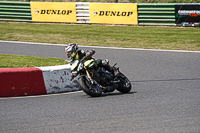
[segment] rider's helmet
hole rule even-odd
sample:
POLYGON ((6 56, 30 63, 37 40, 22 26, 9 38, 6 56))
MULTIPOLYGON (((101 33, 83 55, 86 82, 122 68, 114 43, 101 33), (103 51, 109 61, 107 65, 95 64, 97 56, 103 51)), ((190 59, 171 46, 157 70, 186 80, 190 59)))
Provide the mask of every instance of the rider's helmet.
POLYGON ((76 55, 78 49, 78 45, 75 43, 70 43, 70 45, 69 43, 67 47, 66 45, 65 51, 67 59, 67 61, 70 61, 68 62, 72 61, 72 60, 76 55))

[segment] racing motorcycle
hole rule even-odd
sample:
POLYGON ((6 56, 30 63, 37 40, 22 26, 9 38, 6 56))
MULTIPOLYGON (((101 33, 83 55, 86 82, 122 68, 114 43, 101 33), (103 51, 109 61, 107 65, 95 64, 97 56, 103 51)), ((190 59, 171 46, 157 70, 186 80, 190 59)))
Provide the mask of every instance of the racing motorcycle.
POLYGON ((92 97, 98 97, 102 95, 102 93, 112 92, 116 90, 117 90, 122 93, 129 93, 131 89, 131 84, 129 80, 124 74, 119 71, 119 66, 118 68, 116 67, 117 63, 112 67, 114 71, 114 72, 109 71, 107 70, 102 66, 103 67, 98 66, 94 59, 89 59, 84 61, 80 60, 76 60, 72 63, 71 68, 72 72, 75 68, 76 70, 75 72, 79 75, 78 82, 79 85, 83 91, 87 94, 92 97))

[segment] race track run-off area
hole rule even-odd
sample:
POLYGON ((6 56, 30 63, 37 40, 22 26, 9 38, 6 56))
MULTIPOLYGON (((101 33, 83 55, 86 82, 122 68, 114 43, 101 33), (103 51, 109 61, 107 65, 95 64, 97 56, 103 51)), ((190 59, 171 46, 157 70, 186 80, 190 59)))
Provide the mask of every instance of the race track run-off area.
MULTIPOLYGON (((130 93, 126 94, 122 94, 116 91, 113 93, 109 93, 97 98, 92 98, 81 91, 72 92, 48 95, 41 95, 33 96, 0 98, 0 133, 34 133, 55 132, 64 133, 68 132, 81 133, 88 133, 92 132, 97 133, 107 132, 112 133, 132 133, 130 132, 141 133, 196 133, 200 133, 200 59, 200 52, 184 51, 151 50, 95 47, 87 47, 79 46, 83 49, 95 49, 96 53, 93 57, 103 59, 108 58, 111 65, 117 64, 122 72, 128 77, 132 84, 132 89, 130 93)), ((25 43, 0 41, 0 54, 12 54, 45 57, 55 57, 65 59, 64 45, 25 43)))

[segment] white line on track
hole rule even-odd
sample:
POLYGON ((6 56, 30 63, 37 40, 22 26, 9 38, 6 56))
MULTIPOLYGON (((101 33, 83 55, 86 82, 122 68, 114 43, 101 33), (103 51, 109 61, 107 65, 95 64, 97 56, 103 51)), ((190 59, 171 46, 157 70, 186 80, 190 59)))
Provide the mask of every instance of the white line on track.
MULTIPOLYGON (((108 49, 113 49, 124 50, 128 50, 143 51, 148 51, 163 52, 175 52, 190 53, 200 53, 200 51, 195 51, 179 50, 170 50, 154 49, 150 49, 134 48, 129 48, 113 47, 109 47, 93 46, 84 46, 80 45, 78 46, 85 48, 83 47, 87 48, 88 47, 93 48, 108 49)), ((0 40, 0 42, 11 43, 23 44, 38 45, 54 46, 61 46, 63 47, 68 45, 65 44, 58 44, 42 43, 27 42, 11 41, 6 41, 0 40)))
POLYGON ((11 97, 1 97, 0 100, 5 99, 19 99, 28 98, 32 98, 45 97, 53 96, 64 95, 74 94, 84 92, 82 91, 76 91, 74 92, 68 92, 64 93, 52 94, 41 95, 27 96, 11 97))

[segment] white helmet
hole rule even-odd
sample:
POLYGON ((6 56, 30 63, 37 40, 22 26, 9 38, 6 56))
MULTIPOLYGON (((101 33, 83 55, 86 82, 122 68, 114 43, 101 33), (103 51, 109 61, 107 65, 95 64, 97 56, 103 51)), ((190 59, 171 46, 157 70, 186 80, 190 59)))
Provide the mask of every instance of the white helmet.
POLYGON ((72 60, 76 55, 78 49, 78 45, 75 43, 70 43, 69 45, 68 43, 68 47, 67 45, 65 49, 67 60, 68 61, 70 61, 68 62, 72 61, 72 60))

